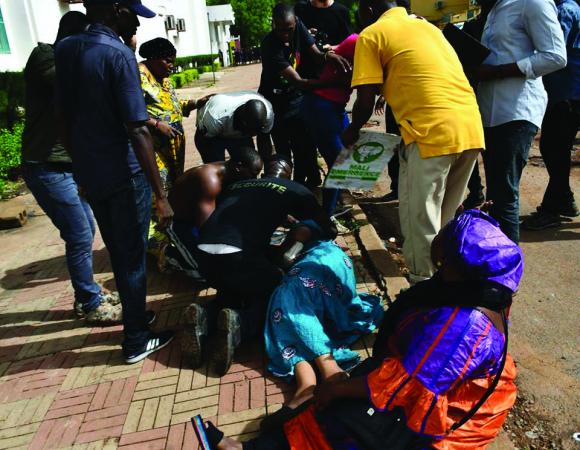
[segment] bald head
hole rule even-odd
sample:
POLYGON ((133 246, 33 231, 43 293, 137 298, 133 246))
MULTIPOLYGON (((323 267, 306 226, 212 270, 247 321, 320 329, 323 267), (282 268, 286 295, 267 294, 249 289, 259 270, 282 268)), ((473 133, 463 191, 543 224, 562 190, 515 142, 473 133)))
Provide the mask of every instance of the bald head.
POLYGON ((237 108, 234 113, 234 127, 245 136, 254 136, 261 132, 265 125, 267 120, 267 109, 263 101, 252 99, 237 108))

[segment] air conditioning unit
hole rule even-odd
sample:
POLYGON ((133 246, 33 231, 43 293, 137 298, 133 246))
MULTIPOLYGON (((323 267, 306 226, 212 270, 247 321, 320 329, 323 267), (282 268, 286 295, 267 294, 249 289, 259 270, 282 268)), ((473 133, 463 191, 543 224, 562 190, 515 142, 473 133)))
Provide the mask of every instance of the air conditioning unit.
POLYGON ((180 32, 185 32, 186 30, 186 28, 185 19, 177 19, 177 25, 176 23, 177 31, 180 32))
POLYGON ((173 15, 168 15, 165 20, 165 26, 166 30, 176 30, 176 21, 173 15))

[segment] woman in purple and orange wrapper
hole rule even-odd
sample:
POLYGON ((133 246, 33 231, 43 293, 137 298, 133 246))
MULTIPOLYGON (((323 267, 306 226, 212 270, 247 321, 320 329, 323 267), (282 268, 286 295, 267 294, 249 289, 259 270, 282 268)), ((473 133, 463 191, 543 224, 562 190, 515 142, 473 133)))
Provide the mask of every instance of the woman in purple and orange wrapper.
POLYGON ((359 373, 347 380, 320 385, 315 393, 314 405, 305 405, 301 412, 278 428, 265 431, 258 437, 243 444, 225 437, 209 422, 206 430, 214 449, 301 449, 407 449, 469 450, 483 449, 495 438, 515 400, 515 366, 507 351, 506 316, 523 271, 523 256, 520 248, 503 234, 494 220, 481 211, 470 210, 461 214, 442 229, 433 242, 432 257, 438 271, 432 278, 416 285, 400 295, 386 313, 373 350, 373 356, 359 373))

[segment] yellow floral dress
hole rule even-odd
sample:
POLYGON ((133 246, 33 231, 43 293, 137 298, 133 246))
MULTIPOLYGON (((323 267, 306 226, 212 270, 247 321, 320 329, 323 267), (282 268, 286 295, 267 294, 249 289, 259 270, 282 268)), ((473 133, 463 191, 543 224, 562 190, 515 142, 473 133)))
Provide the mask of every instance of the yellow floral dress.
MULTIPOLYGON (((182 135, 176 134, 175 138, 168 138, 157 130, 152 131, 156 161, 164 188, 167 193, 175 181, 184 172, 185 148, 185 140, 183 126, 183 112, 188 102, 179 100, 169 78, 164 78, 163 83, 159 83, 144 63, 140 63, 139 67, 142 89, 150 118, 169 123, 175 129, 179 131, 182 135)), ((155 227, 156 221, 154 208, 149 234, 149 251, 153 254, 159 256, 159 252, 167 241, 165 234, 157 231, 155 227)))

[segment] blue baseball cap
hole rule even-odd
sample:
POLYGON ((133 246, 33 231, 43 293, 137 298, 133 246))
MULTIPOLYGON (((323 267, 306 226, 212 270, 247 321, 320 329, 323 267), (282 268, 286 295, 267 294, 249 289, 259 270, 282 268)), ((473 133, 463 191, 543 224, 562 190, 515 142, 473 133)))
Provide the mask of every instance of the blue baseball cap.
POLYGON ((84 0, 84 5, 109 4, 118 4, 126 6, 130 9, 137 15, 146 18, 151 18, 156 16, 156 13, 151 10, 142 4, 141 0, 84 0))

